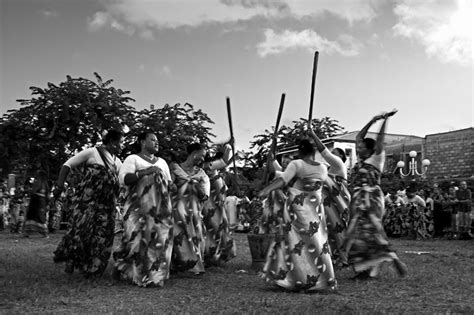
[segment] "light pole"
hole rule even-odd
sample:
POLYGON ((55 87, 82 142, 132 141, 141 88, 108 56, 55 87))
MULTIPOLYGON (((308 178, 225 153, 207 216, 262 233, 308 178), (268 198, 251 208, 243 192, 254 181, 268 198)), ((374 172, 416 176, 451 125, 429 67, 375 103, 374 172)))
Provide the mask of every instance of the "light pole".
POLYGON ((403 169, 405 165, 404 161, 400 161, 396 164, 399 169, 400 173, 403 177, 411 176, 409 175, 416 176, 414 175, 422 176, 426 174, 429 164, 430 166, 430 162, 428 159, 424 159, 421 164, 422 164, 422 169, 420 173, 417 169, 417 162, 415 159, 417 155, 417 152, 413 150, 409 152, 409 157, 410 155, 411 160, 409 163, 409 169, 407 173, 405 174, 403 173, 403 169))

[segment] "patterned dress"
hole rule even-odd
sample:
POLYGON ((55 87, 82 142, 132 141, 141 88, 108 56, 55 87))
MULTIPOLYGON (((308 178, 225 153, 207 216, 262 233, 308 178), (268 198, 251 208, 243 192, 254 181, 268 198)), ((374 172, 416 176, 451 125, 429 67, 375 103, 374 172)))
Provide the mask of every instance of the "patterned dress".
POLYGON ((286 289, 296 291, 303 290, 307 291, 325 289, 333 289, 337 286, 330 252, 324 210, 321 191, 322 183, 327 177, 327 166, 316 162, 309 163, 302 160, 293 160, 287 167, 281 176, 286 184, 295 178, 295 184, 287 189, 288 197, 281 196, 275 201, 279 203, 285 199, 284 206, 278 209, 278 223, 276 236, 269 247, 262 275, 265 280, 286 289))
POLYGON ((366 272, 373 278, 378 274, 380 264, 386 261, 393 261, 396 268, 400 275, 404 275, 404 271, 402 265, 394 251, 392 250, 382 224, 382 218, 385 213, 384 204, 384 195, 380 187, 380 179, 384 153, 380 155, 373 155, 367 160, 358 162, 354 167, 352 171, 351 182, 352 195, 350 207, 350 221, 346 236, 346 248, 348 255, 349 263, 353 266, 355 273, 366 272))
POLYGON ((72 272, 74 268, 83 272, 86 276, 93 275, 102 275, 106 268, 111 254, 114 236, 115 212, 115 201, 119 191, 119 185, 117 173, 111 171, 103 165, 95 164, 85 166, 85 175, 82 180, 76 188, 76 194, 72 202, 73 206, 71 219, 69 229, 63 237, 54 254, 55 263, 65 261, 67 265, 67 272, 72 272))
POLYGON ((106 268, 111 254, 114 237, 114 223, 116 207, 116 200, 119 191, 118 166, 122 163, 118 161, 113 165, 107 162, 107 166, 98 162, 102 158, 97 156, 96 148, 87 149, 86 153, 95 156, 95 164, 84 164, 84 176, 76 188, 72 203, 72 216, 69 223, 69 228, 54 253, 54 262, 66 262, 66 272, 71 273, 76 269, 81 271, 87 276, 102 275, 106 268))
POLYGON ((342 160, 333 154, 326 148, 321 154, 330 167, 328 172, 328 176, 324 182, 322 193, 323 193, 323 201, 327 224, 328 234, 328 240, 330 245, 332 258, 334 265, 338 267, 346 266, 348 264, 346 255, 344 249, 344 244, 345 234, 349 219, 349 214, 350 194, 347 187, 347 170, 342 160))
POLYGON ((201 168, 195 168, 195 173, 189 175, 179 164, 174 164, 171 171, 174 176, 174 181, 178 188, 177 194, 173 201, 174 231, 174 242, 172 258, 172 269, 178 271, 184 271, 189 270, 195 274, 205 273, 204 262, 205 238, 206 233, 202 218, 203 200, 199 198, 199 191, 204 191, 205 196, 209 196, 210 190, 210 185, 208 176, 201 168))
POLYGON ((168 186, 171 179, 168 167, 164 160, 158 159, 153 165, 137 155, 130 155, 124 162, 120 171, 120 179, 122 183, 126 175, 156 164, 160 169, 159 173, 146 175, 140 178, 139 181, 129 187, 126 194, 126 199, 124 207, 124 230, 121 242, 118 248, 114 251, 113 255, 115 262, 115 275, 120 278, 144 287, 152 285, 163 286, 165 280, 169 278, 173 241, 173 222, 171 200, 168 186))
POLYGON ((206 265, 218 265, 222 262, 228 261, 236 256, 236 246, 234 241, 231 236, 229 225, 224 203, 225 201, 227 187, 223 179, 220 175, 213 172, 212 177, 210 177, 210 195, 209 199, 205 201, 202 212, 203 216, 203 220, 206 230, 205 252, 204 257, 206 265))
POLYGON ((404 232, 404 228, 403 219, 405 215, 406 209, 404 205, 402 198, 396 195, 390 195, 385 198, 385 202, 386 212, 383 218, 383 226, 386 233, 389 237, 398 237, 402 236, 404 232))

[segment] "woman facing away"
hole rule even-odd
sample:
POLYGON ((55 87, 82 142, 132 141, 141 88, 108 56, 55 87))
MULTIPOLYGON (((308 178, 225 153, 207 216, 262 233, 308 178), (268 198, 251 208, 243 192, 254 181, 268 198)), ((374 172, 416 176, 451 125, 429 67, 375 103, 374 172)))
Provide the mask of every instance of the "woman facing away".
POLYGON ((288 188, 288 198, 279 214, 280 221, 276 235, 269 248, 263 270, 263 276, 266 280, 286 289, 297 291, 302 290, 336 289, 336 281, 330 253, 321 189, 323 181, 327 178, 327 165, 314 160, 315 149, 309 140, 305 139, 300 142, 298 146, 299 159, 291 161, 283 173, 259 193, 260 198, 266 196, 271 192, 283 187, 294 179, 294 184, 288 188))
POLYGON ((47 237, 47 233, 48 231, 46 221, 47 204, 49 199, 50 189, 47 178, 47 173, 43 170, 37 171, 37 175, 33 184, 30 201, 26 214, 26 220, 24 225, 23 236, 28 238, 30 234, 36 232, 40 233, 43 237, 47 237))
POLYGON ((204 163, 204 169, 210 180, 210 197, 204 202, 202 214, 206 232, 204 258, 206 265, 218 265, 231 259, 236 256, 236 246, 234 241, 231 236, 229 221, 227 217, 225 206, 227 187, 219 171, 226 168, 229 163, 231 156, 231 145, 227 143, 223 148, 223 152, 217 152, 215 156, 206 156, 204 163))
POLYGON ((377 277, 382 262, 392 261, 400 276, 404 276, 406 272, 406 267, 400 260, 390 245, 382 224, 382 219, 384 215, 384 195, 380 187, 380 179, 386 154, 383 149, 386 124, 388 118, 396 113, 395 109, 394 111, 373 117, 370 122, 366 124, 356 137, 357 152, 359 160, 352 170, 351 181, 351 189, 350 220, 346 235, 346 243, 345 247, 348 255, 348 259, 356 274, 355 278, 377 277), (365 138, 367 131, 377 120, 383 120, 377 139, 365 138))
POLYGON ((173 223, 171 199, 169 190, 172 183, 168 164, 161 158, 155 155, 159 152, 159 143, 155 134, 151 132, 144 132, 138 136, 136 145, 139 149, 137 154, 132 154, 126 158, 120 170, 119 177, 121 183, 127 187, 125 195, 126 200, 124 206, 124 229, 122 239, 120 244, 113 254, 115 262, 114 277, 126 280, 143 287, 152 285, 163 287, 165 279, 169 279, 171 258, 173 245, 173 223))
POLYGON ((184 271, 188 270, 196 275, 204 273, 205 228, 202 219, 202 211, 204 203, 209 197, 210 193, 210 183, 209 178, 205 171, 200 167, 203 163, 206 152, 205 148, 200 143, 193 143, 187 147, 187 159, 181 164, 175 163, 171 164, 171 173, 174 178, 174 182, 177 187, 177 192, 173 202, 174 230, 174 241, 171 270, 184 271))
POLYGON ((54 253, 54 262, 66 262, 65 272, 71 273, 76 269, 80 270, 86 276, 96 275, 100 277, 106 269, 113 245, 116 204, 116 200, 119 190, 118 171, 122 163, 116 156, 122 149, 122 132, 111 130, 105 135, 102 145, 86 149, 71 158, 62 166, 57 183, 57 187, 54 192, 55 198, 58 198, 64 188, 64 184, 71 169, 83 166, 84 173, 81 181, 76 188, 71 205, 72 209, 72 215, 69 228, 54 253))
POLYGON ((347 228, 349 217, 350 194, 347 185, 347 169, 345 165, 346 156, 343 150, 339 148, 335 148, 330 152, 309 125, 309 133, 315 144, 317 149, 325 160, 329 165, 328 176, 324 183, 322 193, 323 191, 324 208, 326 215, 329 242, 334 266, 342 267, 348 265, 347 258, 343 249, 344 243, 344 235, 347 228))

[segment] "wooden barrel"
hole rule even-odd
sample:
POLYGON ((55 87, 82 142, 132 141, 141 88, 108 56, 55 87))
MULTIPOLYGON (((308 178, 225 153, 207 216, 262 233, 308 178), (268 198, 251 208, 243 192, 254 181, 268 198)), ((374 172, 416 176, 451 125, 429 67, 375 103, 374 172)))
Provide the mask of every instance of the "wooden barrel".
POLYGON ((263 268, 266 258, 269 247, 274 238, 274 234, 253 234, 249 233, 251 234, 247 234, 247 237, 249 245, 252 261, 251 269, 259 271, 263 268))

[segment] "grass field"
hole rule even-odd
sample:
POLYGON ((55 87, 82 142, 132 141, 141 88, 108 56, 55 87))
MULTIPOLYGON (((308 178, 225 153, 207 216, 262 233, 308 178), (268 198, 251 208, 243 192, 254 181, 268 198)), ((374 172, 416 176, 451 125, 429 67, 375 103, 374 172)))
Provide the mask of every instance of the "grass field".
POLYGON ((63 271, 63 265, 55 265, 52 260, 52 254, 62 234, 54 234, 48 239, 33 237, 23 239, 7 232, 0 232, 0 313, 10 314, 25 313, 102 313, 213 314, 219 313, 232 314, 288 314, 307 314, 311 313, 336 314, 451 314, 455 313, 474 314, 473 298, 474 286, 474 241, 456 241, 438 240, 422 241, 392 240, 401 258, 409 266, 409 275, 401 280, 389 265, 384 266, 378 280, 351 280, 351 271, 346 269, 337 272, 338 292, 320 293, 298 293, 286 292, 265 283, 250 269, 251 259, 245 234, 234 234, 238 247, 238 256, 223 267, 209 268, 201 278, 194 278, 180 274, 174 275, 165 284, 165 288, 142 288, 113 280, 111 276, 111 263, 104 277, 93 280, 84 279, 80 274, 67 275, 63 271))

